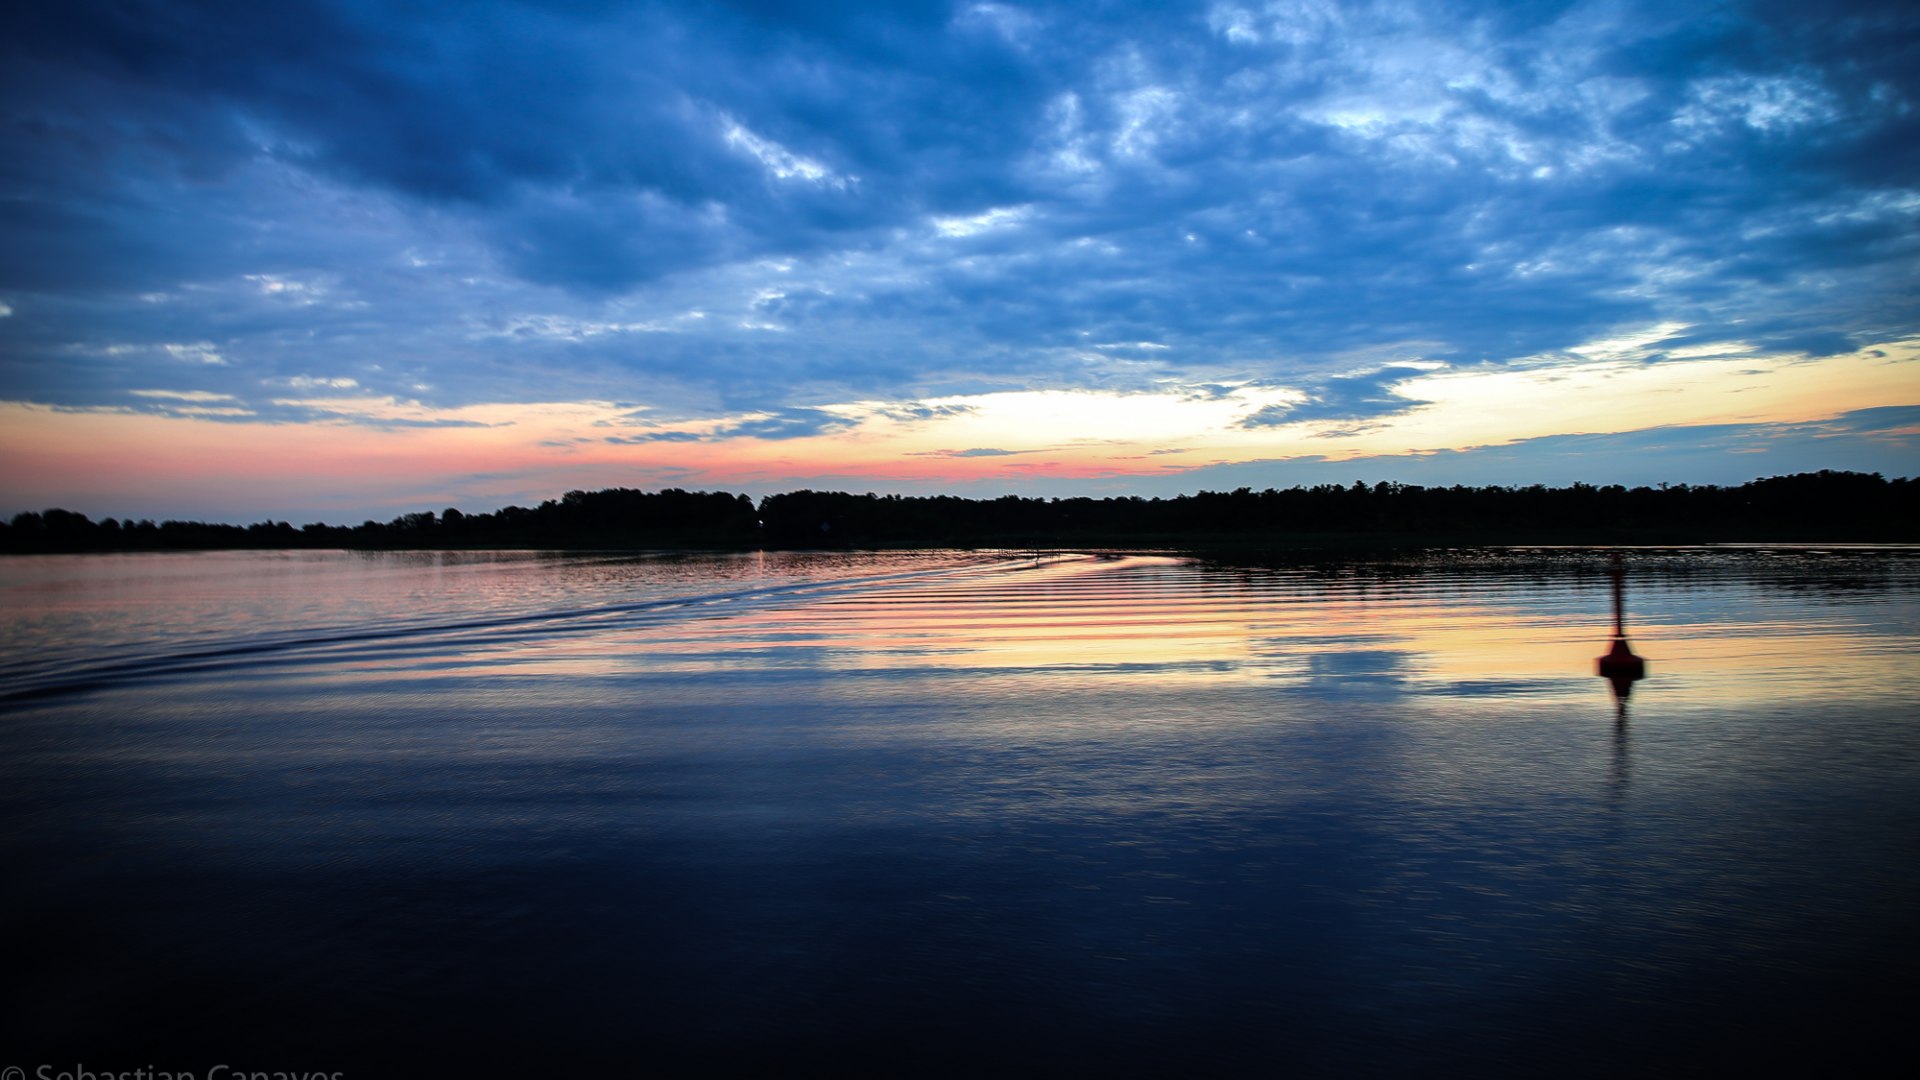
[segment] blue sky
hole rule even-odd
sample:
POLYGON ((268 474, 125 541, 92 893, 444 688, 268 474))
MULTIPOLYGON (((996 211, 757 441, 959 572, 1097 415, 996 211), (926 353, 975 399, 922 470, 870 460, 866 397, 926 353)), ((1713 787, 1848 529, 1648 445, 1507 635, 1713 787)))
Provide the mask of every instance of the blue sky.
POLYGON ((448 503, 478 509, 597 486, 1140 494, 1359 479, 1423 483, 1726 481, 1823 467, 1919 472, 1920 16, 1910 4, 1400 3, 1055 4, 162 2, 30 5, 0 43, 0 512, 64 505, 90 513, 348 519, 448 503))

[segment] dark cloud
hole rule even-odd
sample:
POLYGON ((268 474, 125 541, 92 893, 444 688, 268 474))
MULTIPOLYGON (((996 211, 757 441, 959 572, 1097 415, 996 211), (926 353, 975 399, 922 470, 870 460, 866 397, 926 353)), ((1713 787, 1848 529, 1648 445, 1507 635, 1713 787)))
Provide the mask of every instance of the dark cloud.
POLYGON ((1872 434, 1879 433, 1902 436, 1910 445, 1920 446, 1920 404, 1911 404, 1880 407, 1853 411, 1827 422, 1803 425, 1803 430, 1872 434))
POLYGON ((1810 330, 1794 333, 1771 335, 1764 341, 1767 346, 1781 351, 1805 353, 1813 357, 1822 357, 1853 352, 1859 348, 1859 343, 1847 334, 1828 330, 1810 330))
POLYGON ((803 408, 785 408, 769 414, 723 424, 704 432, 672 431, 649 431, 605 438, 607 442, 618 444, 640 444, 654 442, 704 442, 743 438, 775 441, 811 437, 847 430, 857 425, 858 421, 819 409, 803 408))
POLYGON ((710 437, 696 433, 677 431, 664 431, 637 435, 619 436, 608 436, 603 439, 609 444, 622 445, 637 445, 661 442, 696 442, 709 441, 710 437))
POLYGON ((721 439, 739 437, 766 440, 780 440, 812 437, 847 430, 857 425, 856 420, 817 409, 789 408, 767 416, 723 425, 713 432, 713 437, 721 439))
POLYGON ((1301 388, 1308 396, 1298 403, 1268 405, 1247 416, 1238 426, 1256 429, 1303 421, 1334 420, 1372 420, 1401 413, 1429 403, 1397 393, 1397 385, 1428 372, 1425 368, 1391 366, 1375 371, 1320 379, 1301 388))
POLYGON ((973 406, 952 404, 940 405, 930 405, 922 403, 909 404, 885 407, 877 410, 876 415, 905 422, 920 421, 973 414, 977 411, 973 406))

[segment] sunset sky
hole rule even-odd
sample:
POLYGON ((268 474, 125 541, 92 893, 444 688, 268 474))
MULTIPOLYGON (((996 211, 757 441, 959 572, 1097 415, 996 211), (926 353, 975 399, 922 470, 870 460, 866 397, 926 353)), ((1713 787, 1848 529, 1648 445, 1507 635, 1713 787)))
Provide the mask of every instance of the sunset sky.
POLYGON ((15 10, 0 49, 0 516, 58 505, 95 516, 351 522, 452 505, 474 512, 600 487, 1136 495, 1322 483, 1728 483, 1821 467, 1920 475, 1920 9, 1909 3, 710 3, 80 2, 15 10))

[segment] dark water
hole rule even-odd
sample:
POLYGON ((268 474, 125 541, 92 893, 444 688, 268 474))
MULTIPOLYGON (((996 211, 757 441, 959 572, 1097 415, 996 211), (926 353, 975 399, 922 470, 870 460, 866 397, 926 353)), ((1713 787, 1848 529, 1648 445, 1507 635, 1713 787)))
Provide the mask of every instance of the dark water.
POLYGON ((926 554, 681 557, 304 553, 0 559, 0 839, 8 952, 0 1065, 176 1070, 329 1070, 349 1077, 832 1070, 845 1073, 1580 1074, 1739 1072, 1782 1060, 1858 1067, 1902 1041, 1920 928, 1920 550, 1720 550, 1635 553, 1628 630, 1652 669, 1621 713, 1591 667, 1610 629, 1608 581, 1598 552, 1450 552, 1388 565, 1237 569, 1172 558, 926 554))

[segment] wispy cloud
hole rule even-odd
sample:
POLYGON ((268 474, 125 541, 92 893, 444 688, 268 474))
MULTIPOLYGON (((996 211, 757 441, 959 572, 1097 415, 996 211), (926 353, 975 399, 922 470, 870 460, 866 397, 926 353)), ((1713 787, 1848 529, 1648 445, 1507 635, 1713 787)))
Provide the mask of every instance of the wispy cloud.
POLYGON ((964 459, 971 458, 986 458, 1005 457, 1034 452, 1030 450, 1011 450, 996 448, 971 448, 962 450, 937 450, 920 452, 921 456, 927 456, 964 459))

